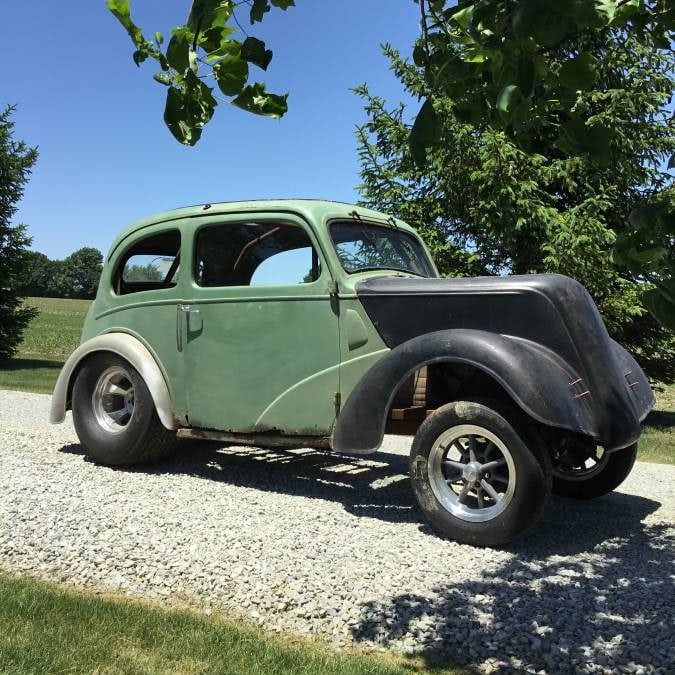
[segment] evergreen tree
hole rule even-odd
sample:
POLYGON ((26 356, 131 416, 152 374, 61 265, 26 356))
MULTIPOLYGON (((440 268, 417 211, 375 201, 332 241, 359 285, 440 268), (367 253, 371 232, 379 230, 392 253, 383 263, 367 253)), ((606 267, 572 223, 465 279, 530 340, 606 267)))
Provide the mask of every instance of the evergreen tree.
POLYGON ((36 149, 27 147, 24 142, 13 140, 13 124, 10 118, 14 108, 8 106, 0 115, 0 359, 12 358, 21 339, 22 332, 31 319, 35 316, 36 310, 25 307, 17 293, 17 288, 25 271, 26 261, 26 248, 32 240, 27 236, 25 225, 12 225, 11 220, 17 210, 17 205, 23 194, 24 188, 37 157, 36 149))
MULTIPOLYGON (((652 377, 667 381, 675 379, 675 338, 646 312, 642 296, 649 285, 618 264, 613 251, 616 239, 631 236, 630 212, 648 198, 672 198, 672 177, 662 168, 675 147, 675 139, 666 106, 673 89, 674 54, 657 49, 618 29, 589 30, 557 48, 551 48, 545 56, 553 70, 568 58, 570 49, 592 55, 597 72, 593 88, 580 94, 584 103, 612 132, 607 164, 562 152, 555 136, 524 128, 517 144, 503 129, 458 114, 456 102, 435 92, 433 102, 437 141, 427 149, 424 165, 414 160, 409 145, 410 124, 406 107, 394 106, 371 94, 365 85, 356 90, 364 99, 368 120, 359 130, 363 204, 394 213, 420 229, 441 271, 448 275, 560 272, 576 278, 586 286, 600 308, 611 334, 635 353, 652 377)), ((424 69, 406 61, 395 50, 384 47, 392 68, 407 93, 422 99, 431 93, 424 69)), ((665 228, 653 246, 663 247, 672 258, 673 239, 665 228)), ((464 46, 448 33, 443 49, 460 53, 464 46)))

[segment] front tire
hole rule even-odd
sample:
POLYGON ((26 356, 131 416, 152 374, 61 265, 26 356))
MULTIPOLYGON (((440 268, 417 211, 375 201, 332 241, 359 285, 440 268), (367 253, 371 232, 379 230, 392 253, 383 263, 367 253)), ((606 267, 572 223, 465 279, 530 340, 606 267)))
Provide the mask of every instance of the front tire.
POLYGON ((112 466, 130 465, 151 462, 169 454, 176 446, 176 434, 164 427, 159 419, 150 393, 141 375, 126 361, 115 354, 102 352, 89 357, 79 369, 73 386, 72 401, 73 420, 76 432, 88 456, 99 463, 112 466))
POLYGON ((637 454, 637 443, 624 449, 608 452, 594 445, 588 448, 577 446, 565 449, 554 457, 553 468, 553 493, 559 496, 578 499, 594 499, 613 491, 627 478, 635 463, 637 454))
POLYGON ((412 487, 421 509, 436 528, 457 542, 479 546, 493 547, 508 543, 531 527, 540 518, 551 489, 550 459, 547 453, 540 452, 532 435, 529 448, 525 440, 525 425, 521 423, 518 432, 513 423, 520 417, 515 411, 495 402, 457 401, 439 408, 420 427, 413 441, 410 459, 410 470, 412 487))

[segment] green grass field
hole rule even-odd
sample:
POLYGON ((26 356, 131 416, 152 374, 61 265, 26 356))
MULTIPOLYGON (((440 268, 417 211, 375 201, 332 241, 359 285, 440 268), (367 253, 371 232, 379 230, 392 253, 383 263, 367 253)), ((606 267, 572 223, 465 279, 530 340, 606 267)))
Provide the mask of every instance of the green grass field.
MULTIPOLYGON (((41 312, 33 321, 26 332, 17 357, 9 362, 0 363, 0 388, 43 393, 51 393, 61 365, 79 342, 81 327, 90 302, 83 300, 40 298, 27 298, 26 303, 38 308, 41 312)), ((675 385, 658 387, 656 412, 651 415, 641 440, 639 460, 675 464, 675 385)))
MULTIPOLYGON (((316 641, 274 636, 244 622, 203 616, 187 610, 168 610, 146 603, 124 599, 112 599, 65 589, 52 584, 0 575, 0 672, 17 674, 50 673, 179 673, 183 675, 209 673, 229 674, 376 675, 430 674, 415 661, 387 655, 335 651, 316 641)), ((448 675, 462 671, 444 668, 439 664, 432 669, 436 675, 448 675)))
POLYGON ((82 325, 91 301, 82 300, 47 298, 26 298, 26 304, 37 308, 40 313, 31 323, 24 334, 24 339, 15 358, 8 362, 0 362, 0 388, 43 393, 51 393, 61 367, 67 358, 79 343, 82 325))

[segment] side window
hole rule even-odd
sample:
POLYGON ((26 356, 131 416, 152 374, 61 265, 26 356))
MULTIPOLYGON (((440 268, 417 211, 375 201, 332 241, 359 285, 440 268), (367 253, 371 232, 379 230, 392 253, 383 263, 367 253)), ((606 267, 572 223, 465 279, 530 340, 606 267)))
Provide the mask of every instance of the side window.
POLYGON ((119 264, 115 277, 115 292, 121 295, 149 290, 167 288, 175 286, 178 280, 180 260, 180 234, 178 230, 172 230, 147 237, 134 244, 125 254, 119 264))
POLYGON ((243 223, 229 223, 205 227, 198 232, 196 244, 195 280, 202 287, 291 285, 309 283, 318 279, 320 272, 319 258, 306 231, 298 225, 266 222, 262 223, 247 222, 243 223))

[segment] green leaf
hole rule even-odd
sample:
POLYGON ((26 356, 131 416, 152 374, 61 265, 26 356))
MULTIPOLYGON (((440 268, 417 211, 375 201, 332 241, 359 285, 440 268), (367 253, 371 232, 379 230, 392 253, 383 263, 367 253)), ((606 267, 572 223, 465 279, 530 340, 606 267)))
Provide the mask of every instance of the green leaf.
POLYGON ((211 88, 204 84, 193 72, 188 70, 180 87, 172 86, 168 88, 164 117, 167 126, 176 139, 183 144, 192 146, 196 144, 200 138, 204 125, 211 119, 217 103, 212 94, 211 88))
POLYGON ((616 26, 623 24, 632 16, 641 9, 641 0, 595 0, 595 9, 597 13, 603 21, 605 25, 616 26))
POLYGON ((241 93, 247 81, 249 74, 248 63, 237 56, 227 56, 214 65, 213 70, 214 76, 222 93, 228 96, 235 96, 241 93))
POLYGON ((232 104, 242 109, 252 113, 273 118, 281 118, 287 111, 287 101, 288 95, 281 95, 271 94, 266 91, 264 83, 256 83, 252 85, 248 85, 242 90, 241 94, 232 101, 232 104))
POLYGON ((626 250, 618 252, 617 259, 619 263, 624 264, 639 271, 643 271, 647 268, 652 269, 656 268, 661 261, 663 261, 667 254, 667 250, 663 247, 656 247, 642 250, 638 250, 633 246, 626 250))
POLYGON ((253 0, 251 7, 250 14, 250 22, 252 25, 257 22, 262 22, 265 13, 269 12, 271 8, 268 0, 253 0))
POLYGON ((571 154, 586 155, 593 162, 601 166, 606 166, 611 159, 611 144, 614 134, 611 129, 601 124, 588 125, 580 116, 573 116, 562 126, 563 134, 556 144, 564 153, 571 154))
POLYGON ((518 2, 512 16, 512 27, 514 35, 517 39, 523 39, 530 36, 536 20, 541 10, 541 4, 536 0, 524 0, 518 2))
POLYGON ((460 10, 454 13, 450 18, 462 28, 466 31, 471 23, 473 16, 474 8, 474 4, 467 6, 460 10))
POLYGON ((172 68, 180 72, 187 70, 190 64, 190 56, 191 44, 193 37, 193 33, 185 27, 174 29, 172 37, 168 45, 166 55, 168 62, 172 68))
POLYGON ((225 0, 193 0, 189 16, 186 24, 193 33, 200 32, 212 27, 223 26, 232 15, 233 7, 232 3, 225 0))
POLYGON ((576 57, 565 62, 560 69, 559 78, 563 85, 570 89, 575 91, 580 90, 584 91, 590 89, 596 81, 598 76, 598 69, 597 71, 598 60, 591 54, 587 52, 583 52, 576 57))
MULTIPOLYGON (((675 304, 672 293, 675 289, 669 292, 660 286, 652 289, 645 292, 643 296, 643 303, 648 310, 660 324, 671 331, 675 331, 675 304)), ((671 278, 669 281, 671 285, 673 281, 671 278)))
POLYGON ((427 54, 425 49, 420 45, 416 45, 413 50, 413 61, 416 66, 420 67, 424 67, 427 63, 427 54))
POLYGON ((551 47, 560 43, 569 35, 576 31, 576 24, 570 16, 563 14, 554 13, 542 14, 533 28, 534 37, 546 47, 551 47))
POLYGON ((497 110, 502 113, 507 115, 512 111, 516 104, 522 100, 522 93, 518 85, 510 84, 503 88, 500 92, 497 98, 497 110))
POLYGON ((464 56, 464 60, 468 63, 482 63, 486 61, 488 57, 488 52, 478 47, 471 47, 465 50, 464 56))
MULTIPOLYGON (((265 13, 269 12, 271 8, 270 5, 270 0, 253 0, 251 4, 250 15, 250 22, 252 25, 257 22, 262 22, 265 13)), ((271 0, 271 5, 285 11, 288 8, 295 5, 294 0, 271 0)))
POLYGON ((183 144, 190 144, 191 135, 189 127, 184 120, 183 101, 183 94, 182 90, 172 86, 168 89, 164 115, 164 119, 167 126, 176 139, 183 144))
POLYGON ((163 44, 164 40, 164 39, 163 35, 159 32, 155 32, 155 40, 158 45, 159 45, 163 44))
POLYGON ((139 49, 134 52, 132 56, 135 64, 139 67, 141 63, 145 61, 148 57, 147 51, 143 49, 139 49))
POLYGON ((162 84, 168 86, 170 86, 173 80, 170 76, 163 72, 158 72, 153 75, 153 79, 162 84))
POLYGON ((271 50, 267 50, 263 41, 253 37, 247 37, 241 47, 241 57, 245 60, 256 65, 265 71, 272 59, 273 53, 271 50))
POLYGON ((673 153, 670 157, 667 167, 668 169, 672 169, 675 168, 675 153, 673 153))
POLYGON ((431 99, 427 98, 419 112, 412 127, 409 139, 409 147, 414 160, 418 167, 424 166, 426 159, 426 151, 437 142, 440 131, 436 113, 433 107, 431 99))
POLYGON ((240 47, 240 43, 235 40, 230 40, 229 36, 235 31, 227 25, 222 27, 215 27, 208 29, 199 35, 198 40, 201 47, 207 54, 207 58, 211 59, 228 54, 239 53, 240 47))

